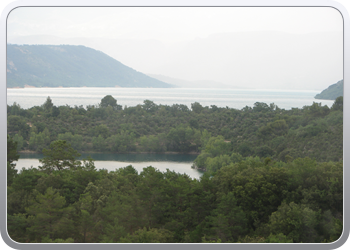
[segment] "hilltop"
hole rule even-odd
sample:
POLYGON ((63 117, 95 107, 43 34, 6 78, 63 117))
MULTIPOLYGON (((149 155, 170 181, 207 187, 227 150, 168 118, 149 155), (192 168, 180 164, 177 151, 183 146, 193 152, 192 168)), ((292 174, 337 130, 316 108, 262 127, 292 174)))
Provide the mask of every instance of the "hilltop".
POLYGON ((343 80, 341 80, 336 83, 331 85, 326 89, 321 92, 321 93, 316 95, 315 98, 316 99, 334 100, 338 97, 341 96, 343 96, 343 80))
POLYGON ((37 87, 114 87, 142 87, 167 88, 172 87, 172 85, 153 78, 135 70, 123 64, 115 59, 100 51, 83 46, 67 45, 21 45, 7 44, 7 87, 23 87, 26 85, 37 87))

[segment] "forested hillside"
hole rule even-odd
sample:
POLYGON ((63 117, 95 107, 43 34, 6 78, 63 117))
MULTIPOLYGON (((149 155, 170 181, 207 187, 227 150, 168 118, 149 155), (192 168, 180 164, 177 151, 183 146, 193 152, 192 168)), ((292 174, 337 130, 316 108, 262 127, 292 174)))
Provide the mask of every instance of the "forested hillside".
POLYGON ((23 87, 26 85, 37 87, 80 87, 84 86, 89 87, 164 87, 162 88, 172 87, 172 85, 150 77, 127 66, 100 51, 95 50, 84 46, 62 45, 19 45, 7 44, 7 87, 23 87))
POLYGON ((78 107, 54 106, 49 96, 43 105, 24 110, 16 104, 7 107, 8 116, 7 197, 7 223, 9 236, 17 242, 82 243, 92 242, 107 243, 267 243, 333 242, 341 236, 343 225, 343 97, 337 98, 332 107, 322 106, 316 102, 301 109, 283 110, 273 104, 255 103, 253 107, 246 107, 241 110, 212 106, 204 107, 198 103, 193 103, 190 110, 186 105, 157 105, 149 99, 134 107, 123 107, 111 96, 105 96, 98 106, 78 107), (161 152, 198 153, 194 166, 206 170, 200 180, 192 179, 187 175, 169 171, 163 173, 150 166, 139 173, 131 166, 110 171, 95 168, 93 159, 77 160, 81 152, 89 151, 108 152, 161 152), (44 153, 38 167, 16 171, 15 166, 18 156, 18 150, 30 150, 44 153))
POLYGON ((204 107, 199 103, 192 103, 191 109, 182 104, 166 105, 157 105, 148 99, 142 104, 132 107, 121 107, 113 97, 107 96, 101 101, 101 105, 84 107, 54 106, 50 97, 42 106, 38 106, 25 110, 16 104, 7 107, 8 119, 8 132, 18 143, 18 150, 28 150, 38 152, 49 146, 51 142, 58 139, 68 141, 78 152, 113 152, 117 153, 138 152, 162 152, 173 151, 183 153, 202 153, 208 141, 215 144, 223 144, 226 151, 238 153, 245 157, 249 156, 270 157, 276 160, 294 159, 298 157, 310 157, 322 161, 337 161, 342 159, 342 144, 343 126, 342 97, 338 98, 332 107, 322 106, 318 103, 314 103, 301 109, 295 108, 288 110, 281 109, 273 104, 257 103, 252 107, 246 107, 241 110, 229 108, 220 108, 213 105, 209 107, 204 107))
POLYGON ((320 163, 308 158, 299 158, 289 162, 273 161, 257 157, 235 158, 215 172, 204 174, 199 181, 186 175, 169 171, 162 173, 150 166, 139 173, 131 166, 108 172, 102 169, 97 171, 91 158, 81 162, 74 159, 76 152, 64 141, 55 141, 44 151, 43 166, 39 168, 23 169, 18 173, 14 168, 16 157, 16 144, 10 138, 8 142, 7 209, 7 226, 10 237, 17 242, 30 243, 188 243, 308 243, 313 242, 324 243, 336 241, 342 233, 343 222, 343 166, 341 161, 320 163), (57 166, 57 161, 62 163, 70 156, 69 164, 62 168, 57 166))
POLYGON ((316 95, 315 98, 316 99, 334 100, 338 97, 341 96, 343 96, 343 87, 344 85, 343 80, 341 80, 336 83, 331 85, 326 89, 321 92, 321 93, 316 95))

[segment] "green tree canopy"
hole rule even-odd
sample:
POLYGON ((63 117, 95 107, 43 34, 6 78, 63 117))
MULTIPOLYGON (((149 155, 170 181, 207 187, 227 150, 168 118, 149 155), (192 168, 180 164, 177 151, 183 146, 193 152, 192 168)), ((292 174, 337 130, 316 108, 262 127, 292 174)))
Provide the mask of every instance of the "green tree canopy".
POLYGON ((45 103, 43 105, 44 110, 47 110, 45 111, 51 112, 52 107, 54 106, 50 97, 51 96, 48 96, 45 103))
POLYGON ((17 173, 17 171, 15 168, 16 165, 12 162, 14 161, 18 161, 19 157, 19 155, 17 151, 17 142, 15 142, 12 138, 7 135, 7 182, 10 186, 11 185, 17 173))
POLYGON ((339 98, 338 96, 332 106, 332 109, 335 110, 339 110, 343 111, 343 96, 339 96, 339 98))
POLYGON ((110 106, 115 109, 117 109, 117 100, 110 95, 106 95, 103 99, 101 99, 100 107, 106 107, 110 106))
POLYGON ((43 149, 44 158, 39 160, 43 165, 40 169, 50 170, 54 169, 59 170, 61 170, 68 167, 69 168, 73 169, 80 165, 80 161, 78 161, 75 159, 81 155, 78 152, 72 148, 70 144, 63 140, 59 140, 51 142, 49 149, 43 149))
POLYGON ((196 102, 195 103, 191 103, 191 107, 192 111, 194 111, 196 113, 200 113, 203 109, 203 107, 200 103, 196 102))
POLYGON ((8 161, 11 165, 13 162, 14 161, 18 161, 19 157, 19 155, 17 151, 17 142, 15 142, 12 138, 7 135, 7 163, 8 161))

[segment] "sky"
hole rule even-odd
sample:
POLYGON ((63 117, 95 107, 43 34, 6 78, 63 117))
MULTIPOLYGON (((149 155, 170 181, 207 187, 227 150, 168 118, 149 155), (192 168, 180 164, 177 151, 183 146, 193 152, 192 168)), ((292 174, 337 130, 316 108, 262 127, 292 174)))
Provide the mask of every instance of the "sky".
POLYGON ((241 88, 290 89, 321 90, 342 79, 343 75, 342 65, 342 33, 343 27, 341 14, 333 8, 317 7, 241 7, 237 8, 203 7, 176 8, 160 7, 123 8, 85 7, 23 7, 12 10, 7 21, 7 37, 9 43, 26 44, 63 44, 82 45, 102 51, 126 65, 146 74, 155 74, 190 81, 206 80, 241 88))

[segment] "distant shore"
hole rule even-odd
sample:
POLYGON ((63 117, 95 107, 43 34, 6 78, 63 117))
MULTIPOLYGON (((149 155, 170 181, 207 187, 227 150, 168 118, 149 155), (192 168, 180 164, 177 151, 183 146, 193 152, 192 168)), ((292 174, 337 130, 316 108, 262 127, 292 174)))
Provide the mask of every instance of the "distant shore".
MULTIPOLYGON (((109 153, 114 154, 184 154, 197 155, 201 154, 198 152, 186 152, 186 153, 170 151, 162 152, 127 152, 123 153, 111 152, 105 152, 87 151, 82 151, 78 153, 85 154, 105 154, 109 153)), ((21 150, 23 151, 18 151, 19 154, 40 154, 42 153, 34 151, 28 150, 21 150)))
MULTIPOLYGON (((23 86, 25 87, 7 87, 7 89, 17 89, 34 88, 39 88, 37 89, 44 88, 89 88, 86 86, 72 86, 68 87, 58 86, 53 87, 45 86, 39 87, 28 85, 23 86)), ((116 85, 114 86, 107 86, 103 87, 99 86, 89 86, 92 88, 129 88, 127 87, 123 87, 116 85)), ((164 87, 167 88, 181 88, 176 86, 175 86, 173 87, 164 87)), ((146 88, 155 88, 153 87, 143 87, 146 88)), ((135 88, 133 87, 128 87, 131 88, 135 88)), ((143 88, 141 87, 136 87, 139 88, 143 88)))
POLYGON ((63 86, 53 87, 43 86, 45 87, 39 87, 28 85, 24 85, 24 87, 7 87, 7 89, 15 89, 30 88, 63 88, 63 86))

